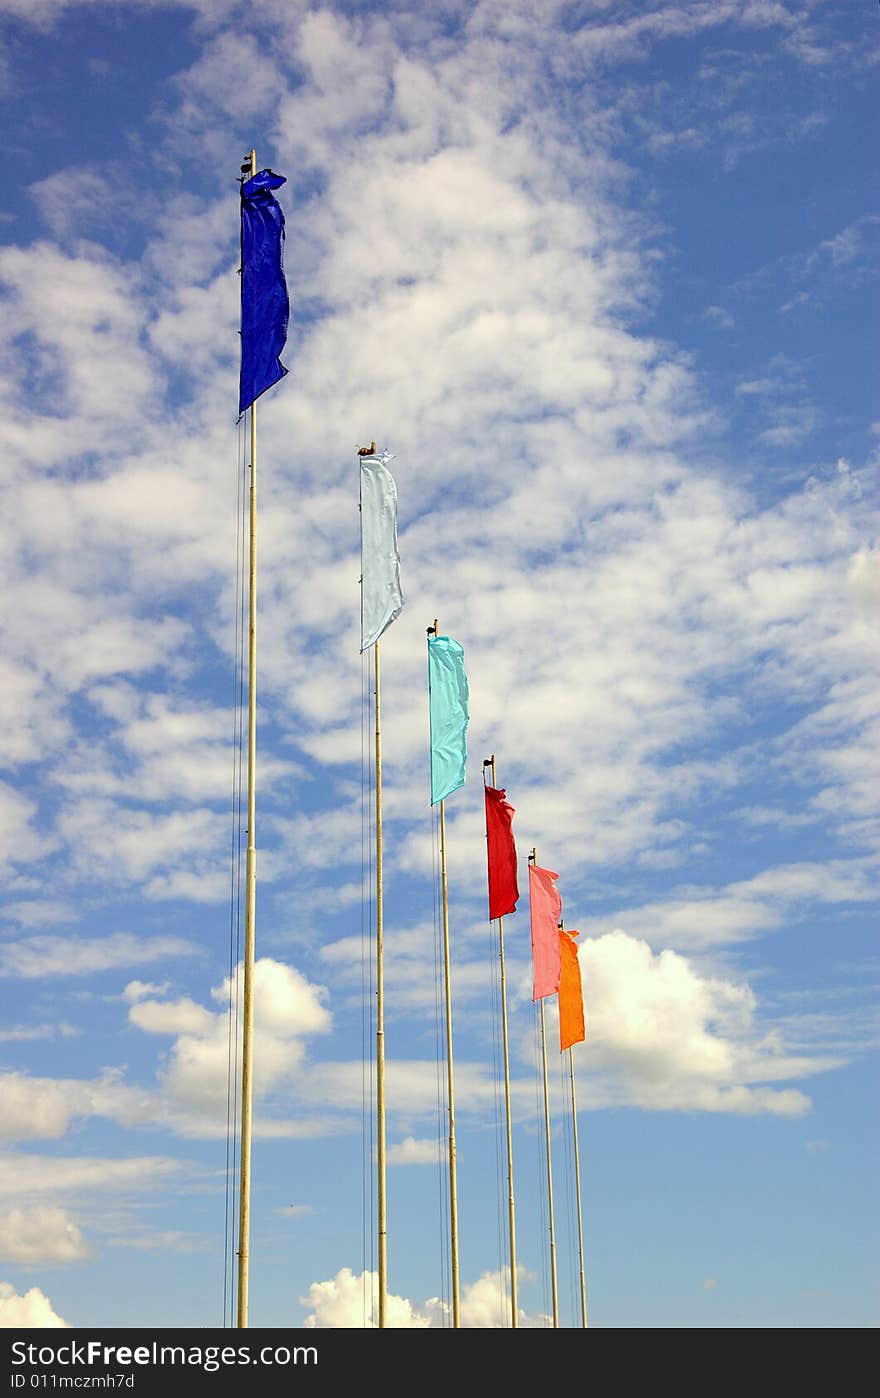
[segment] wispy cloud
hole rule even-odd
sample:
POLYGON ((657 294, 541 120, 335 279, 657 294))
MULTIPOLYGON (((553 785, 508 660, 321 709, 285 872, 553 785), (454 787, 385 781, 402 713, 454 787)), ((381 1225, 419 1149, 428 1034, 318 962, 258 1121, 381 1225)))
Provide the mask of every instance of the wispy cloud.
POLYGON ((0 950, 0 975, 33 979, 54 976, 82 976, 113 969, 165 960, 170 957, 191 955, 197 950, 192 943, 182 938, 164 936, 144 937, 129 933, 115 933, 103 937, 33 936, 6 943, 0 950))

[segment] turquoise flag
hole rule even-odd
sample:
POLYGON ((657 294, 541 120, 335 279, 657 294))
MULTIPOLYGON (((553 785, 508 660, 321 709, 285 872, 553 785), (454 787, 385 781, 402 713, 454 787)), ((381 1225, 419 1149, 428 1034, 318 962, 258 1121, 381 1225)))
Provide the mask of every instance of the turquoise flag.
POLYGON ((469 690, 464 667, 462 646, 450 636, 428 636, 428 662, 431 762, 431 805, 436 804, 464 784, 466 777, 466 730, 469 718, 469 690))

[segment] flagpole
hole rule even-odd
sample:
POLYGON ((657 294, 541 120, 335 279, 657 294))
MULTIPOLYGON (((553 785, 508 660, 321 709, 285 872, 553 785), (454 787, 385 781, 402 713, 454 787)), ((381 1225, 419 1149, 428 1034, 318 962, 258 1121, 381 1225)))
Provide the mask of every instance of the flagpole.
MULTIPOLYGON (((504 1085, 508 1182, 511 1327, 518 1328, 515 1215, 511 1110, 507 1011, 503 923, 503 916, 497 919, 499 941, 504 1085)), ((497 789, 495 754, 487 761, 491 767, 493 789, 497 789)), ((483 761, 484 779, 487 762, 483 761)))
MULTIPOLYGON (((256 862, 255 826, 256 730, 256 621, 257 617, 256 562, 256 475, 257 461, 256 402, 250 405, 249 581, 248 749, 247 828, 243 1002, 242 1091, 241 1104, 240 1185, 237 1328, 248 1328, 248 1304, 253 1074, 253 985, 255 950, 256 862)), ((249 152, 250 178, 257 173, 256 153, 253 149, 249 152)))
POLYGON ((551 1142, 545 1024, 544 1001, 543 996, 540 1000, 540 1013, 545 1121, 545 1131, 547 1162, 547 1175, 549 1218, 549 1229, 553 1326, 559 1328, 555 1231, 551 1157, 551 1142))
MULTIPOLYGON (((453 1327, 460 1328, 458 1230, 456 1150, 455 1137, 451 986, 446 843, 445 799, 439 802, 442 916, 444 965, 449 1135, 450 1215, 451 1267, 453 1327)), ((433 628, 435 639, 439 634, 439 622, 435 617, 433 628)))
POLYGON ((380 672, 379 643, 378 638, 374 645, 375 705, 375 789, 376 857, 376 955, 377 1003, 376 1060, 377 1105, 378 1274, 379 1280, 379 1328, 386 1328, 387 1258, 386 1183, 385 1065, 384 1030, 384 976, 383 953, 384 949, 383 892, 382 778, 380 708, 380 672))
POLYGON ((452 1044, 452 1018, 446 849, 445 800, 440 801, 440 830, 441 876, 444 959, 447 1063, 449 1118, 450 1217, 453 1327, 459 1329, 459 1275, 456 1156, 454 1106, 454 1086, 452 1044))
POLYGON ((576 1192, 578 1236, 581 1313, 582 1328, 587 1328, 587 1317, 583 1235, 580 1173, 577 1124, 577 1113, 573 1056, 573 1047, 568 1048, 569 1061, 574 1157, 576 1192))
MULTIPOLYGON (((545 1121, 545 1140, 546 1144, 550 1255, 553 1328, 559 1328, 554 1211, 551 1154, 551 1141, 546 1043, 544 1001, 544 997, 540 997, 540 1019, 545 1121)), ((532 848, 529 861, 536 864, 536 849, 532 848)))
POLYGON ((378 1260, 378 1327, 387 1328, 387 1224, 384 1002, 384 903, 380 656, 379 637, 399 613, 404 601, 399 587, 399 560, 396 530, 397 497, 394 482, 384 465, 390 454, 383 451, 377 455, 375 441, 356 450, 360 463, 361 561, 361 652, 374 646, 376 899, 376 1087, 378 1260))

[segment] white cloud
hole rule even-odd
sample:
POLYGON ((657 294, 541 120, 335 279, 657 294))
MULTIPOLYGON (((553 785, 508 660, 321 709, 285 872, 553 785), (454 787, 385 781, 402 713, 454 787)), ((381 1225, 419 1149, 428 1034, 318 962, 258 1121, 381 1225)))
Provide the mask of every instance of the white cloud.
MULTIPOLYGON (((376 1273, 364 1272, 357 1276, 345 1266, 330 1280, 312 1283, 305 1297, 300 1298, 300 1303, 309 1310, 303 1323, 306 1328, 375 1328, 378 1324, 378 1277, 376 1273)), ((391 1328, 428 1328, 431 1322, 409 1300, 390 1292, 386 1299, 386 1327, 391 1328)))
POLYGON ((0 1328, 22 1329, 35 1328, 70 1328, 69 1323, 56 1314, 48 1297, 38 1287, 33 1287, 24 1294, 18 1294, 10 1283, 0 1282, 0 1328))
MULTIPOLYGON (((142 1087, 126 1082, 120 1069, 107 1069, 96 1079, 40 1078, 17 1072, 0 1073, 0 1133, 11 1139, 51 1139, 63 1136, 74 1118, 101 1116, 129 1126, 161 1124, 186 1135, 205 1136, 225 1134, 230 1055, 228 1006, 230 989, 229 978, 210 993, 223 1008, 213 1012, 186 996, 171 1001, 152 998, 149 983, 130 982, 122 997, 129 1004, 128 1019, 134 1027, 151 1034, 174 1036, 152 1086, 142 1087)), ((346 1118, 300 1113, 294 1118, 286 1117, 278 1106, 295 1097, 304 1073, 306 1040, 328 1032, 333 1021, 325 1004, 326 993, 294 968, 266 957, 256 960, 254 978, 255 1036, 255 1096, 265 1106, 253 1125, 256 1136, 312 1136, 347 1128, 346 1118)), ((239 1057, 241 1052, 241 1019, 238 1015, 239 1057)), ((242 971, 238 969, 238 992, 240 1004, 242 971)))
POLYGON ((173 1002, 168 1001, 142 1000, 139 995, 129 1012, 129 1020, 137 1027, 150 1033, 169 1034, 186 1034, 205 1035, 210 1033, 214 1026, 216 1016, 187 997, 173 1002))
POLYGON ((699 975, 683 956, 668 950, 654 955, 647 944, 618 931, 596 939, 586 939, 580 953, 585 994, 587 1041, 575 1051, 588 1067, 593 1091, 607 1096, 654 1108, 800 1115, 810 1107, 809 1098, 795 1089, 778 1090, 752 1084, 801 1075, 835 1065, 835 1060, 805 1059, 781 1052, 778 1045, 763 1046, 754 1026, 755 998, 748 986, 699 975))
MULTIPOLYGON (((826 1071, 845 1062, 838 1045, 834 1052, 805 1052, 797 1041, 798 1022, 771 1033, 760 1022, 755 994, 747 984, 703 973, 686 957, 668 948, 655 954, 646 941, 619 930, 600 936, 584 936, 580 952, 587 1038, 575 1051, 585 1069, 580 1105, 592 1109, 627 1106, 656 1110, 721 1112, 742 1115, 800 1116, 810 1109, 810 1098, 799 1089, 775 1085, 826 1071)), ((524 1064, 532 1071, 533 1026, 517 1013, 530 993, 530 973, 526 965, 510 956, 508 966, 512 1020, 512 1104, 515 1117, 527 1119, 534 1106, 534 1079, 521 1071, 524 1064)), ((436 1110, 434 1062, 391 1058, 385 1062, 389 1102, 405 1121, 428 1117, 436 1110)), ((317 1062, 301 1088, 311 1099, 342 1109, 356 1110, 360 1100, 361 1077, 351 1064, 317 1062)), ((485 1064, 456 1058, 456 1113, 462 1125, 494 1108, 497 1086, 485 1064)), ((420 1162, 436 1144, 415 1139, 391 1150, 394 1163, 420 1162)), ((557 1012, 551 1003, 547 1020, 552 1043, 557 1012)))
MULTIPOLYGON (((661 42, 758 26, 776 58, 781 35, 808 67, 831 52, 820 30, 779 3, 595 7, 561 29, 562 8, 481 2, 452 31, 448 11, 334 13, 305 5, 260 4, 250 32, 205 38, 167 118, 218 172, 243 121, 272 112, 273 161, 291 172, 288 265, 297 301, 296 371, 260 414, 267 470, 261 503, 261 789, 286 796, 261 824, 260 881, 289 865, 332 871, 334 910, 356 901, 360 814, 346 787, 358 762, 357 525, 351 449, 366 422, 396 433, 407 610, 386 639, 388 879, 425 872, 432 854, 425 805, 424 627, 435 611, 466 646, 473 695, 472 754, 500 752, 523 840, 569 874, 568 906, 606 874, 674 868, 725 836, 714 799, 783 830, 866 843, 869 829, 871 528, 868 490, 854 471, 750 493, 749 452, 723 459, 699 363, 643 328, 660 288, 662 239, 619 206, 624 172, 607 154, 623 107, 602 98, 603 67, 616 56, 647 61, 661 42), (554 100, 576 73, 574 124, 554 100), (244 60, 256 80, 248 89, 224 79, 244 60), (305 754, 309 786, 287 781, 305 754)), ((36 870, 37 886, 10 888, 10 917, 48 929, 95 896, 210 903, 226 897, 228 727, 221 678, 231 672, 230 498, 221 463, 232 460, 237 296, 234 200, 176 190, 173 219, 149 212, 144 259, 127 262, 91 244, 6 249, 0 267, 14 311, 2 353, 5 451, 14 506, 0 513, 6 609, 0 735, 10 762, 43 764, 0 793, 4 853, 36 870)), ((800 1113, 807 1098, 776 1083, 817 1072, 830 1061, 768 1036, 754 991, 692 958, 795 922, 812 901, 836 908, 869 888, 861 863, 797 866, 720 887, 642 893, 592 941, 587 1056, 598 1070, 589 1105, 800 1113)), ((5 1084, 15 1129, 50 1138, 87 1115, 208 1134, 222 1118, 228 1050, 223 1015, 176 988, 129 983, 130 1029, 170 1038, 155 1085, 11 1076, 5 1084)), ((360 1063, 318 1064, 313 1081, 321 1118, 285 1115, 300 1090, 306 1040, 329 1022, 320 989, 287 968, 263 974, 259 1131, 304 1134, 359 1108, 360 1063)), ((178 936, 143 937, 141 928, 105 938, 26 937, 7 944, 4 964, 30 978, 143 964, 190 949, 178 936)), ((706 111, 724 85, 703 69, 703 104, 642 127, 646 150, 692 146, 737 153, 783 137, 752 112, 706 111)), ((770 362, 743 369, 737 411, 754 413, 765 444, 790 449, 821 423, 797 370, 770 362)), ((466 1016, 482 990, 467 895, 485 897, 478 782, 450 807, 450 862, 465 913, 456 991, 466 1016)), ((59 170, 34 190, 58 235, 92 232, 81 219, 114 193, 101 175, 59 170)), ((389 929, 394 1003, 411 1014, 424 1008, 427 940, 419 911, 407 927, 389 929)), ((388 1069, 403 1113, 425 1111, 425 1066, 409 1043, 388 1069)), ((860 263, 863 230, 825 240, 821 265, 838 276, 860 263)), ((488 1071, 461 1065, 462 1110, 477 1114, 493 1095, 488 1071)), ((65 0, 5 0, 5 13, 49 23, 65 0)), ((342 987, 352 941, 342 930, 322 962, 342 987)), ((729 88, 746 79, 743 62, 715 53, 729 88)), ((202 2, 196 9, 210 31, 227 7, 202 2)), ((416 1158, 425 1143, 415 1134, 391 1149, 416 1158)), ((705 318, 725 330, 731 312, 713 304, 705 318)), ((532 1088, 521 1073, 514 1095, 521 1108, 532 1088)), ((289 916, 302 936, 303 899, 289 916)))
POLYGON ((143 982, 139 980, 133 980, 126 985, 122 992, 122 999, 133 1004, 141 1000, 151 997, 162 996, 166 994, 170 988, 170 982, 155 983, 151 982, 143 982))
POLYGON ((19 902, 6 904, 0 911, 0 917, 25 927, 41 926, 76 921, 77 915, 70 906, 57 901, 45 899, 27 899, 19 902))
MULTIPOLYGON (((135 270, 123 268, 93 243, 85 255, 69 256, 48 241, 23 248, 7 247, 0 252, 0 280, 5 284, 14 315, 10 331, 16 337, 32 335, 38 369, 36 376, 30 363, 29 393, 22 393, 22 402, 34 405, 40 401, 40 389, 51 383, 57 409, 66 410, 76 425, 67 443, 68 450, 109 447, 113 430, 137 419, 161 387, 161 381, 138 339, 143 321, 135 270), (53 295, 50 288, 64 285, 64 298, 53 295), (34 276, 37 263, 43 272, 34 276)), ((33 405, 6 426, 6 441, 21 444, 28 423, 38 412, 33 405)), ((106 651, 125 634, 135 651, 139 640, 129 632, 110 634, 102 636, 99 628, 90 629, 90 637, 100 651, 106 651)), ((67 661, 77 667, 74 649, 66 643, 67 661)), ((23 362, 17 369, 23 386, 26 368, 23 362)))
MULTIPOLYGON (((720 329, 732 329, 735 324, 735 319, 731 313, 723 307, 715 305, 710 305, 703 311, 703 319, 720 329)), ((736 391, 743 392, 741 384, 736 391)))
POLYGON ((107 1193, 130 1190, 139 1192, 160 1187, 175 1180, 186 1168, 185 1163, 169 1157, 148 1157, 110 1158, 106 1157, 30 1155, 18 1152, 0 1152, 0 1198, 28 1199, 49 1194, 55 1196, 75 1196, 83 1200, 93 1200, 107 1193))
POLYGON ((30 863, 50 853, 56 847, 57 841, 52 837, 39 834, 33 827, 37 811, 36 803, 28 797, 1 780, 0 782, 0 869, 8 871, 14 863, 30 863))
MULTIPOLYGON (((812 698, 858 653, 840 594, 840 558, 861 527, 857 506, 826 489, 762 511, 743 493, 687 468, 685 443, 707 420, 688 361, 672 348, 625 330, 625 313, 649 292, 652 274, 630 241, 595 164, 563 143, 564 127, 542 93, 540 119, 507 120, 533 94, 530 69, 514 60, 555 40, 533 14, 498 15, 483 4, 454 53, 402 54, 394 27, 371 16, 289 12, 283 18, 304 79, 281 103, 277 154, 321 172, 322 199, 302 201, 288 251, 292 282, 305 259, 322 315, 301 325, 296 376, 265 413, 266 453, 280 464, 262 503, 263 690, 276 718, 320 761, 357 756, 357 667, 326 643, 356 626, 356 513, 344 466, 363 413, 393 423, 400 442, 402 529, 411 610, 388 636, 389 772, 401 783, 420 773, 425 735, 418 635, 435 604, 437 559, 442 553, 448 626, 464 628, 475 699, 474 741, 532 758, 511 772, 548 841, 558 844, 579 814, 583 843, 596 863, 672 859, 689 832, 679 798, 701 789, 667 755, 712 739, 737 713, 730 691, 787 693, 792 671, 813 674, 812 698), (499 643, 497 615, 518 616, 534 643, 527 653, 499 643), (406 484, 411 464, 430 463, 417 500, 406 484), (313 442, 308 458, 290 460, 289 440, 313 442), (382 325, 382 354, 362 325, 382 325), (500 57, 498 25, 515 59, 500 57), (778 566, 761 570, 762 544, 778 566), (382 218, 361 218, 366 198, 382 218), (822 521, 836 507, 837 534, 822 521)), ((176 680, 194 637, 180 616, 196 578, 207 595, 199 621, 229 651, 228 512, 212 471, 232 439, 217 426, 221 390, 211 381, 181 424, 174 466, 138 391, 124 395, 136 449, 119 454, 120 431, 87 440, 101 460, 100 475, 57 476, 87 428, 76 404, 32 423, 10 453, 54 470, 25 484, 19 523, 41 570, 38 589, 24 567, 9 598, 15 662, 46 701, 46 724, 65 722, 70 691, 84 685, 91 695, 157 665, 176 680)), ((142 883, 149 899, 220 900, 226 820, 209 808, 225 787, 225 715, 215 704, 165 696, 152 687, 100 742, 67 743, 50 779, 71 796, 56 825, 79 875, 142 883), (130 808, 122 794, 161 809, 130 808)), ((72 303, 44 349, 73 381, 101 382, 107 353, 152 394, 166 364, 198 359, 207 342, 230 373, 235 341, 234 239, 220 202, 186 205, 177 245, 164 224, 148 254, 176 287, 157 318, 151 282, 97 254, 20 249, 5 269, 38 335, 47 288, 67 276, 72 303)), ((660 36, 752 21, 740 6, 588 23, 557 58, 648 48, 660 36)), ((278 833, 328 857, 348 839, 330 799, 327 810, 295 811, 278 833)), ((229 64, 228 39, 204 44, 191 91, 229 64)), ((798 399, 764 430, 790 440, 806 423, 798 399)), ((278 93, 278 58, 257 45, 265 92, 278 93)), ((261 776, 283 783, 288 766, 265 751, 261 776)), ((845 819, 846 782, 823 813, 831 823, 845 819)), ((101 412, 123 413, 122 394, 101 412)))
MULTIPOLYGON (((363 1271, 358 1277, 348 1268, 342 1268, 331 1280, 312 1283, 301 1303, 308 1311, 304 1324, 306 1328, 375 1328, 378 1324, 378 1277, 376 1273, 363 1271)), ((483 1274, 476 1282, 462 1284, 460 1300, 460 1323, 463 1328, 502 1328, 510 1324, 509 1303, 504 1294, 504 1278, 495 1272, 483 1274)), ((386 1327, 391 1328, 422 1328, 441 1327, 450 1323, 449 1305, 438 1298, 431 1298, 420 1304, 390 1292, 386 1299, 386 1327)), ((544 1325, 546 1317, 530 1317, 520 1310, 519 1323, 523 1326, 544 1325)), ((517 1273, 524 1281, 530 1275, 520 1266, 517 1273)))
POLYGON ((193 944, 182 938, 171 936, 144 937, 128 933, 114 933, 104 937, 58 936, 44 935, 19 939, 5 944, 0 950, 0 975, 36 979, 51 976, 79 976, 129 966, 167 960, 171 957, 193 954, 193 944))
MULTIPOLYGON (((810 1027, 802 1014, 765 1023, 756 994, 745 981, 706 972, 699 962, 673 947, 701 952, 771 930, 817 903, 871 899, 873 895, 869 868, 850 860, 834 864, 785 866, 726 889, 629 910, 582 927, 581 961, 587 1028, 587 1042, 576 1050, 588 1069, 584 1102, 593 1108, 628 1105, 659 1110, 697 1110, 752 1114, 802 1115, 810 1106, 803 1091, 775 1086, 781 1081, 801 1079, 838 1067, 866 1046, 867 1039, 842 1041, 839 1024, 810 1027)), ((516 1069, 531 1060, 531 1027, 521 1015, 531 994, 531 968, 519 953, 510 925, 507 937, 507 978, 514 1055, 512 1093, 515 1114, 527 1115, 534 1085, 516 1069)), ((457 1024, 483 1016, 489 981, 479 928, 479 942, 460 936, 453 976, 457 1024)), ((431 997, 424 994, 426 948, 400 934, 390 940, 395 1012, 426 1013, 431 997)), ((424 1061, 390 1058, 386 1065, 390 1100, 406 1121, 433 1111, 433 1067, 424 1061)), ((361 1075, 350 1064, 316 1062, 303 1092, 340 1109, 357 1109, 361 1075)), ((484 1065, 457 1057, 456 1104, 461 1120, 490 1108, 495 1085, 484 1065)), ((425 1163, 436 1158, 437 1143, 410 1136, 389 1148, 390 1163, 425 1163)), ((342 977, 355 961, 354 942, 330 945, 328 959, 342 977)), ((551 1005, 548 1021, 552 1027, 556 1012, 551 1005)))
MULTIPOLYGON (((227 1009, 212 1013, 187 997, 173 1002, 138 998, 129 1011, 129 1021, 141 1030, 175 1036, 160 1081, 172 1109, 224 1121, 228 1089, 229 1037, 227 1009)), ((322 987, 313 985, 296 969, 266 957, 257 959, 254 970, 255 1092, 258 1100, 297 1076, 304 1059, 304 1042, 309 1036, 328 1032, 331 1022, 322 987)), ((226 1008, 231 990, 229 978, 211 992, 213 999, 226 1008)), ((242 967, 238 971, 238 996, 242 994, 242 967)))
POLYGON ((435 1139, 416 1139, 410 1135, 387 1148, 386 1159, 388 1165, 433 1164, 444 1158, 446 1153, 442 1142, 435 1139))
MULTIPOLYGON (((807 863, 777 866, 719 889, 690 887, 674 892, 663 901, 629 909, 619 909, 592 922, 593 931, 606 931, 617 927, 640 934, 656 948, 671 947, 696 951, 745 941, 783 926, 809 913, 818 904, 871 903, 877 895, 876 874, 871 860, 847 859, 820 864, 807 863)), ((782 811, 737 812, 754 824, 790 822, 782 811)), ((804 823, 799 817, 790 818, 795 826, 804 823)))
POLYGON ((144 217, 149 211, 124 187, 124 169, 103 166, 101 172, 85 168, 60 170, 30 185, 28 192, 35 201, 41 216, 55 237, 62 240, 74 234, 106 238, 108 223, 118 224, 123 218, 144 217))
POLYGON ((89 1079, 37 1077, 14 1071, 0 1072, 0 1136, 12 1139, 52 1139, 64 1136, 73 1119, 93 1116, 107 1117, 124 1125, 144 1124, 163 1119, 162 1103, 155 1092, 125 1084, 121 1070, 105 1069, 97 1078, 89 1079))
POLYGON ((0 1133, 10 1139, 49 1139, 64 1135, 75 1107, 65 1089, 67 1085, 44 1079, 33 1079, 17 1073, 5 1073, 0 1076, 0 1099, 4 1107, 0 1121, 0 1133))
POLYGON ((12 1208, 0 1214, 0 1261, 14 1262, 22 1264, 52 1263, 78 1261, 88 1256, 88 1249, 80 1229, 65 1210, 55 1206, 38 1205, 27 1208, 12 1208))
POLYGON ((20 1042, 44 1040, 58 1037, 65 1038, 74 1037, 81 1034, 83 1030, 63 1021, 57 1024, 20 1025, 0 1030, 0 1042, 20 1042))
POLYGON ((852 557, 847 577, 850 589, 867 618, 876 623, 880 618, 880 549, 865 547, 858 550, 852 557))
POLYGON ((228 818, 206 809, 172 811, 168 814, 127 807, 104 800, 83 799, 68 805, 59 818, 59 828, 66 841, 75 847, 78 872, 102 876, 110 882, 127 884, 141 882, 157 870, 164 870, 188 863, 200 873, 207 864, 210 872, 222 860, 224 843, 228 841, 228 818))

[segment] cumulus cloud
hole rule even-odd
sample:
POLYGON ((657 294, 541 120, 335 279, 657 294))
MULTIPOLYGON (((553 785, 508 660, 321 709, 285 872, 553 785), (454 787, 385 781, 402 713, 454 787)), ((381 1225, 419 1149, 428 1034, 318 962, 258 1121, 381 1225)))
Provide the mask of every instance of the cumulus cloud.
POLYGON ((88 1249, 81 1231, 65 1209, 49 1205, 10 1209, 0 1214, 0 1260, 24 1264, 68 1262, 81 1260, 88 1256, 88 1249))
POLYGON ((389 1146, 386 1153, 386 1160, 389 1165, 435 1164, 445 1156, 443 1143, 435 1139, 417 1139, 408 1135, 402 1140, 389 1146))
MULTIPOLYGON (((226 1112, 229 1041, 228 1015, 223 1011, 212 1012, 186 998, 175 1001, 138 1000, 129 1010, 129 1021, 144 1031, 175 1036, 163 1075, 163 1088, 176 1106, 210 1116, 226 1112)), ((303 1060, 305 1038, 330 1031, 331 1021, 323 989, 310 983, 297 969, 266 957, 256 960, 253 981, 255 1036, 254 1063, 255 1092, 258 1099, 296 1074, 303 1060)), ((229 979, 211 992, 215 1001, 227 1006, 233 989, 229 979)), ((241 997, 243 972, 238 968, 238 993, 241 997)))
MULTIPOLYGON (((108 1069, 95 1080, 39 1078, 19 1072, 0 1073, 0 1133, 10 1139, 51 1139, 63 1136, 74 1118, 100 1115, 130 1126, 161 1123, 185 1134, 221 1134, 225 1131, 230 1055, 228 1007, 232 988, 228 977, 210 993, 223 1008, 214 1012, 187 996, 171 999, 152 998, 165 987, 134 981, 127 984, 122 998, 129 1003, 128 1022, 145 1033, 173 1038, 153 1086, 142 1087, 126 1082, 121 1070, 108 1069)), ((314 985, 297 969, 268 958, 258 958, 254 974, 255 1038, 255 1095, 268 1106, 255 1123, 256 1134, 313 1135, 333 1129, 327 1119, 300 1114, 296 1119, 284 1118, 277 1104, 293 1098, 305 1059, 305 1043, 310 1037, 328 1033, 332 1023, 324 988, 314 985)), ((239 965, 236 992, 241 998, 243 973, 239 965)), ((240 1054, 241 1015, 237 1017, 240 1054)))
MULTIPOLYGON (((853 869, 845 860, 836 866, 793 866, 765 872, 723 898, 717 894, 634 909, 622 917, 583 925, 580 951, 587 1031, 587 1042, 575 1051, 585 1059, 584 1104, 593 1107, 626 1105, 664 1109, 800 1115, 809 1108, 809 1099, 800 1089, 776 1087, 781 1080, 805 1078, 841 1066, 858 1047, 854 1040, 844 1044, 825 1024, 820 1035, 798 1014, 770 1032, 755 992, 746 980, 707 970, 695 953, 778 926, 800 900, 869 900, 872 886, 868 868, 853 869)), ((515 1114, 527 1116, 534 1087, 520 1069, 531 1062, 531 965, 520 953, 512 920, 505 939, 513 1060, 512 1098, 515 1114)), ((453 975, 458 1023, 473 1028, 484 1019, 488 973, 482 949, 484 927, 478 939, 461 939, 453 975)), ((426 949, 420 938, 393 939, 395 1011, 423 1017, 429 1003, 424 991, 426 949)), ((390 1099, 404 1115, 431 1111, 433 1078, 424 1062, 391 1057, 386 1064, 390 1099)), ((316 1063, 304 1091, 340 1108, 357 1109, 360 1077, 342 1063, 316 1063)), ((456 1061, 457 1109, 461 1118, 490 1109, 495 1085, 486 1067, 459 1054, 456 1061)), ((436 1142, 410 1136, 389 1147, 389 1163, 427 1163, 436 1157, 436 1142)), ((351 972, 353 952, 332 947, 328 961, 351 972)))
MULTIPOLYGON (((312 1283, 306 1296, 299 1299, 308 1312, 304 1322, 305 1328, 375 1328, 378 1324, 378 1274, 365 1271, 357 1275, 345 1266, 330 1280, 312 1283)), ((510 1323, 509 1302, 505 1300, 503 1276, 495 1272, 482 1274, 476 1281, 462 1285, 460 1299, 460 1322, 463 1328, 503 1328, 510 1323)), ((386 1325, 390 1328, 424 1328, 441 1327, 450 1323, 449 1305, 438 1298, 431 1298, 420 1304, 389 1292, 386 1299, 386 1325)), ((519 1321, 522 1326, 543 1325, 546 1318, 529 1316, 521 1310, 519 1321)), ((529 1275, 525 1268, 518 1268, 518 1276, 525 1280, 529 1275)))
MULTIPOLYGON (((299 1300, 308 1311, 304 1322, 305 1328, 376 1328, 378 1324, 378 1274, 366 1271, 356 1277, 348 1267, 343 1267, 331 1280, 311 1283, 307 1294, 299 1300)), ((428 1328, 431 1320, 407 1299, 392 1293, 387 1296, 386 1325, 390 1328, 428 1328)))
POLYGON ((0 1257, 23 1266, 79 1262, 92 1257, 94 1240, 112 1247, 192 1251, 205 1245, 205 1237, 159 1227, 157 1210, 162 1208, 166 1191, 192 1186, 202 1172, 192 1162, 159 1156, 118 1158, 94 1156, 32 1155, 21 1151, 0 1151, 0 1257))
MULTIPOLYGON (((655 955, 648 944, 619 931, 586 941, 580 950, 588 1040, 575 1051, 603 1082, 609 1101, 616 1099, 655 1109, 683 1109, 799 1116, 809 1109, 810 1099, 799 1090, 768 1088, 762 1083, 817 1072, 837 1065, 840 1060, 784 1053, 778 1044, 765 1044, 755 1022, 756 997, 747 985, 700 975, 684 956, 667 949, 655 955)), ((603 1086, 592 1088, 602 1097, 603 1086)))
POLYGON ((17 1293, 9 1282, 0 1282, 0 1328, 24 1329, 29 1328, 70 1328, 69 1323, 56 1314, 48 1297, 39 1288, 34 1287, 22 1294, 17 1293))

